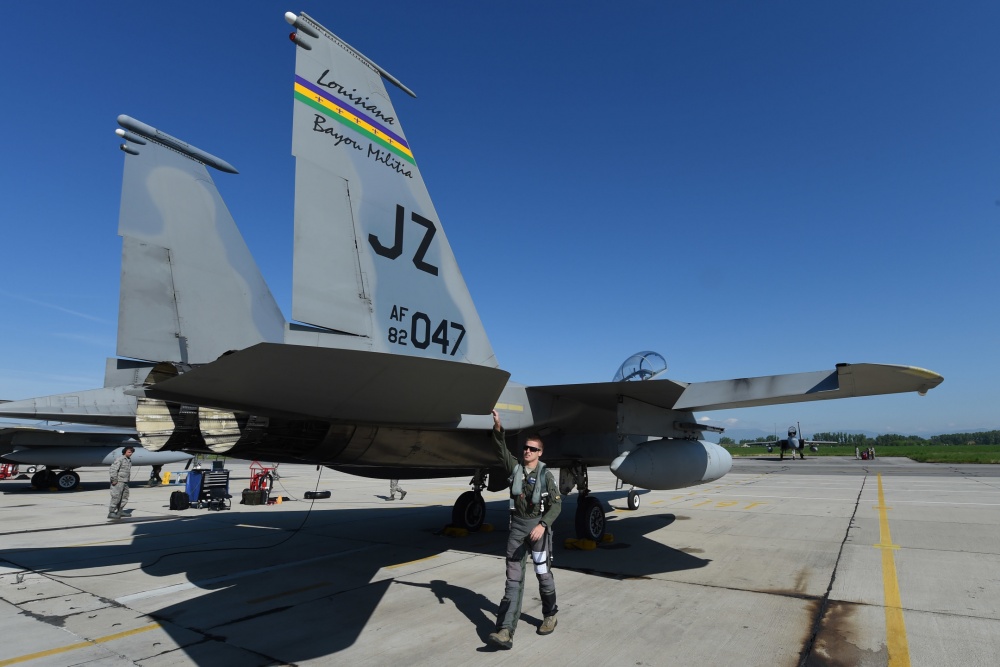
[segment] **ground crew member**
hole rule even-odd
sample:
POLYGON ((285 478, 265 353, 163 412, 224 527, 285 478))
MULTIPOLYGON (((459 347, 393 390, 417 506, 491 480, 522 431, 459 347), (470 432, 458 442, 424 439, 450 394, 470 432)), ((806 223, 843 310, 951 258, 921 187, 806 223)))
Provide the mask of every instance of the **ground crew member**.
POLYGON ((127 503, 129 496, 129 483, 131 471, 131 456, 135 450, 134 446, 128 445, 122 449, 122 455, 113 462, 110 468, 110 488, 111 496, 108 519, 116 520, 121 518, 122 511, 127 503))
POLYGON ((160 474, 162 470, 162 465, 153 465, 151 469, 151 473, 147 486, 150 487, 158 486, 162 484, 162 478, 160 474))
POLYGON ((489 642, 503 649, 511 649, 514 632, 521 612, 525 574, 525 567, 529 552, 539 584, 543 618, 537 634, 548 635, 555 629, 557 611, 555 586, 551 568, 553 538, 551 526, 561 510, 561 499, 558 487, 552 475, 540 461, 544 445, 539 437, 528 437, 523 448, 520 463, 506 449, 503 428, 498 414, 494 409, 492 438, 500 461, 509 477, 511 492, 511 508, 510 529, 506 553, 506 582, 504 595, 499 606, 495 632, 489 635, 489 642))
POLYGON ((398 491, 400 494, 400 498, 401 500, 405 499, 406 491, 402 489, 399 485, 399 479, 390 479, 390 495, 386 500, 390 501, 395 500, 395 493, 398 491))

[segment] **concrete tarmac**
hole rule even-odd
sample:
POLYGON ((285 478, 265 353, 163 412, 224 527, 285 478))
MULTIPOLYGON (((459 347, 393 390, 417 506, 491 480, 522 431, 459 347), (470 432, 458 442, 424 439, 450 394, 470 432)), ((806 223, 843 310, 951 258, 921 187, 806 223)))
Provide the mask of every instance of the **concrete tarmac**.
POLYGON ((453 538, 443 534, 455 498, 467 488, 465 479, 405 480, 406 500, 387 501, 388 482, 283 464, 274 491, 289 500, 269 507, 237 504, 249 477, 248 462, 230 460, 232 509, 169 511, 168 498, 177 486, 146 487, 137 467, 126 520, 106 521, 109 493, 105 469, 82 470, 82 488, 73 492, 35 491, 26 480, 0 481, 0 666, 139 665, 489 665, 528 660, 550 665, 995 665, 1000 642, 1000 467, 918 464, 905 459, 779 461, 775 458, 737 459, 732 473, 715 483, 678 491, 645 492, 639 510, 629 511, 607 470, 591 470, 591 487, 617 509, 607 517, 613 540, 592 551, 567 550, 562 539, 572 536, 576 495, 568 496, 556 526, 555 572, 560 612, 555 633, 539 637, 540 603, 532 577, 511 652, 486 646, 503 588, 507 503, 505 493, 486 493, 488 520, 497 530, 453 538), (304 500, 306 490, 331 490, 330 499, 304 500))

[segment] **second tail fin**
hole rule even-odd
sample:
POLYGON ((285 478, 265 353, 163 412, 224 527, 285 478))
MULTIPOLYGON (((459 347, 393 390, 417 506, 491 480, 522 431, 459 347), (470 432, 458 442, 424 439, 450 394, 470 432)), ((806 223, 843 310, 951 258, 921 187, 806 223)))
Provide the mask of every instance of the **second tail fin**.
POLYGON ((213 361, 226 351, 242 349, 260 342, 281 342, 284 334, 284 319, 205 165, 235 173, 228 163, 126 115, 119 117, 126 155, 118 229, 123 242, 117 355, 136 359, 197 364, 213 361))

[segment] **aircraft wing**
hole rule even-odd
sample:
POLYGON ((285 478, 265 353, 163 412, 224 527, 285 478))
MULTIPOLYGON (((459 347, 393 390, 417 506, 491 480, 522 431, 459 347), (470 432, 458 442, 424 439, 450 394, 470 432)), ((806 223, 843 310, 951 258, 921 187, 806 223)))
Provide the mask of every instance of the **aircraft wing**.
POLYGON ((91 425, 87 424, 63 423, 41 425, 37 424, 22 424, 11 422, 0 422, 0 435, 7 435, 17 433, 54 433, 61 434, 72 433, 89 434, 98 436, 105 435, 113 437, 120 436, 130 436, 135 437, 137 433, 135 428, 91 425))
POLYGON ((922 393, 941 384, 943 377, 933 372, 918 367, 878 364, 838 364, 834 370, 693 383, 687 383, 666 379, 635 382, 616 382, 529 387, 529 393, 543 393, 571 399, 595 408, 614 410, 621 395, 661 408, 688 411, 705 411, 916 391, 922 393))
POLYGON ((407 424, 442 424, 458 422, 462 414, 489 414, 511 374, 488 366, 392 354, 336 348, 321 348, 284 344, 261 343, 146 388, 145 396, 156 399, 242 411, 269 416, 294 416, 360 423, 407 424))
POLYGON ((95 389, 23 400, 0 402, 0 418, 57 421, 71 421, 75 423, 127 427, 134 426, 135 412, 135 399, 125 393, 125 386, 95 389))
POLYGON ((916 391, 922 394, 943 382, 943 377, 929 370, 911 366, 876 364, 838 364, 834 370, 707 382, 690 384, 673 408, 679 410, 704 411, 855 397, 916 391))

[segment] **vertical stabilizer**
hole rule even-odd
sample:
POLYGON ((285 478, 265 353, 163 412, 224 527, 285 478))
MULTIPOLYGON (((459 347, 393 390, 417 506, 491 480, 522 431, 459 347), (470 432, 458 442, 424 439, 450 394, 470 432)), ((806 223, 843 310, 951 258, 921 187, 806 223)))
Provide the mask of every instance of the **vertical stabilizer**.
POLYGON ((117 355, 136 359, 197 364, 213 361, 226 351, 242 349, 260 342, 279 342, 283 339, 284 319, 214 183, 205 165, 235 171, 225 162, 124 115, 118 123, 141 136, 119 131, 134 143, 123 146, 126 154, 122 191, 119 228, 123 243, 117 355))
POLYGON ((406 89, 373 63, 305 14, 288 18, 299 29, 294 40, 298 48, 294 86, 293 153, 296 158, 295 231, 292 319, 327 330, 329 334, 310 339, 316 344, 497 366, 494 354, 385 87, 383 77, 406 89))

